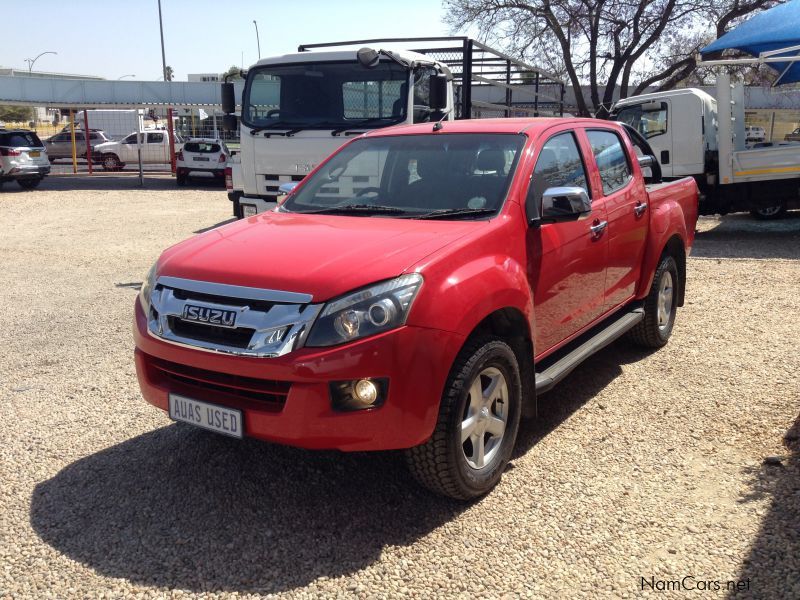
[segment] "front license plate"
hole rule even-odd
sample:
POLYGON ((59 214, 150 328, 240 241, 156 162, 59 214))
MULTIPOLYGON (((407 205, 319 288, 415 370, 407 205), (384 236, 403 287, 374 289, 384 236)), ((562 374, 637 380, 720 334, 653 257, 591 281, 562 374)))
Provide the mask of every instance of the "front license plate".
POLYGON ((244 217, 256 216, 257 212, 256 208, 254 205, 244 204, 242 206, 242 213, 244 217))
POLYGON ((40 156, 40 151, 30 151, 29 154, 30 157, 37 158, 40 156))
POLYGON ((232 409, 188 398, 174 394, 169 394, 169 415, 172 420, 188 423, 209 430, 236 438, 243 438, 242 414, 240 410, 232 409))

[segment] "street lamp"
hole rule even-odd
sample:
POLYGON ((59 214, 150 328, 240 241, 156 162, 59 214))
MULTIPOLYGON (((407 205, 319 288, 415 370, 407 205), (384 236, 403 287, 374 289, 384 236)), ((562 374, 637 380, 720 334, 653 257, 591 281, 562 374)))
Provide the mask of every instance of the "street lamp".
POLYGON ((30 58, 24 59, 28 64, 29 72, 29 76, 31 75, 33 66, 38 59, 42 56, 48 54, 52 54, 56 55, 58 53, 54 51, 45 51, 36 56, 35 58, 31 59, 30 58))
POLYGON ((135 77, 135 74, 128 74, 118 77, 118 80, 121 80, 127 77, 135 77))
POLYGON ((253 21, 255 28, 257 39, 258 53, 258 57, 260 61, 261 56, 260 55, 260 42, 258 28, 256 20, 253 20, 253 21))

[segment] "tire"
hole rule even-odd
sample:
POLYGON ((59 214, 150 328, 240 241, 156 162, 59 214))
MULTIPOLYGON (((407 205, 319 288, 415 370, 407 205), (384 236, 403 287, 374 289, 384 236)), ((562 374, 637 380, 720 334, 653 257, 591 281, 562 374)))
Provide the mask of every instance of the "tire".
POLYGON ((27 190, 32 190, 36 188, 41 182, 43 178, 38 176, 37 178, 23 179, 18 179, 17 182, 22 189, 27 190))
POLYGON ((771 220, 781 218, 787 210, 785 203, 781 203, 776 205, 767 207, 761 207, 750 211, 751 216, 760 220, 771 220))
POLYGON ((122 163, 120 162, 118 157, 114 154, 108 153, 110 154, 102 154, 101 160, 102 168, 107 171, 111 171, 120 170, 122 167, 122 163))
POLYGON ((423 444, 405 451, 406 462, 413 476, 424 486, 436 493, 460 500, 469 500, 487 493, 498 483, 513 451, 520 422, 522 394, 519 368, 515 353, 509 345, 501 339, 489 337, 468 342, 459 354, 451 370, 442 398, 437 422, 431 438, 423 444))
POLYGON ((678 268, 674 258, 669 255, 664 255, 661 259, 654 276, 650 291, 644 301, 645 318, 628 332, 628 338, 637 345, 649 348, 659 348, 664 346, 670 338, 674 325, 677 309, 677 291, 680 285, 678 268))
POLYGON ((186 185, 186 176, 177 175, 176 178, 176 182, 177 186, 182 187, 186 185))

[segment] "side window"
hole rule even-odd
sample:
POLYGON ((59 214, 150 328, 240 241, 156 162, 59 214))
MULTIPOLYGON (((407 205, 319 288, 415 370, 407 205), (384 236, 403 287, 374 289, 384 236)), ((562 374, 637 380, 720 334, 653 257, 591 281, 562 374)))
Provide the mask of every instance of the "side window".
POLYGON ((163 143, 164 137, 164 133, 147 133, 147 143, 163 143))
POLYGON ((631 179, 632 175, 627 156, 621 141, 617 134, 611 131, 593 130, 588 130, 587 134, 597 165, 602 183, 604 194, 608 195, 624 187, 631 179))
POLYGON ((643 104, 639 104, 624 108, 618 111, 614 120, 629 124, 636 129, 646 138, 650 138, 667 133, 668 124, 668 104, 665 102, 651 102, 643 104))
POLYGON ((536 202, 540 202, 545 191, 551 187, 580 187, 590 193, 586 178, 584 166, 573 133, 567 132, 552 137, 545 143, 540 152, 534 169, 528 194, 533 194, 533 198, 536 202))
POLYGON ((128 136, 121 142, 124 144, 135 144, 137 143, 136 138, 136 134, 132 134, 128 136))

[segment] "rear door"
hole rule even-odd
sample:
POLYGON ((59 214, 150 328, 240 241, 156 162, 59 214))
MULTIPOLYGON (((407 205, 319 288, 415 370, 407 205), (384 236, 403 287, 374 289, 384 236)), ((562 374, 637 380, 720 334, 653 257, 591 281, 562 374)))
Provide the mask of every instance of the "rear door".
POLYGON ((589 128, 585 132, 596 168, 591 170, 594 178, 593 185, 596 195, 603 198, 608 221, 608 263, 606 279, 605 309, 610 310, 632 298, 639 278, 649 221, 649 208, 647 204, 647 194, 642 177, 633 177, 632 149, 623 136, 615 130, 603 128, 589 128))
POLYGON ((167 133, 162 131, 147 133, 143 151, 143 158, 144 162, 154 164, 161 164, 170 163, 169 146, 168 147, 167 133))
POLYGON ((592 212, 575 220, 547 223, 527 230, 528 278, 534 296, 535 323, 534 339, 536 355, 540 356, 575 334, 603 313, 607 256, 607 238, 602 228, 597 234, 591 229, 607 221, 603 197, 594 198, 587 174, 587 164, 583 157, 578 132, 566 127, 548 130, 536 146, 540 148, 532 174, 528 192, 540 206, 544 192, 551 187, 582 187, 592 197, 592 212))

